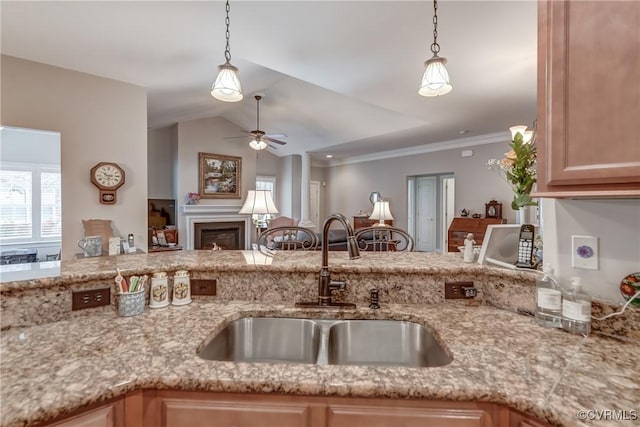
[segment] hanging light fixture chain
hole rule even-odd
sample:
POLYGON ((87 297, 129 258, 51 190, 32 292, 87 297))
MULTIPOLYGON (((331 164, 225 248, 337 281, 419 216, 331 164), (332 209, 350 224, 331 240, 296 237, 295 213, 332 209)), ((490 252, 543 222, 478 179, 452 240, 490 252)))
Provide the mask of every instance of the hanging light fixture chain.
POLYGON ((226 40, 225 56, 227 64, 228 63, 230 63, 231 59, 230 49, 230 45, 229 41, 230 37, 230 32, 229 27, 230 21, 229 16, 230 8, 229 1, 227 0, 226 3, 226 20, 225 18, 226 30, 225 34, 226 40))
POLYGON ((438 18, 437 13, 438 5, 437 0, 434 0, 434 7, 433 26, 434 24, 433 36, 434 40, 431 46, 431 52, 435 54, 439 53, 440 49, 440 47, 438 43, 437 44, 438 30, 437 32, 438 18))

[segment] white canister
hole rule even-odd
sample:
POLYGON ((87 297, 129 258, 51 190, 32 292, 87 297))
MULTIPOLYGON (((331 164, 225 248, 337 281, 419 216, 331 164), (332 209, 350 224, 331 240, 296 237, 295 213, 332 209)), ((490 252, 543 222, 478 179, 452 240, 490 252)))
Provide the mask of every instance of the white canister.
POLYGON ((169 295, 168 278, 166 272, 156 272, 151 279, 150 295, 150 299, 149 308, 160 308, 165 307, 169 305, 169 295))
POLYGON ((173 294, 172 305, 183 305, 191 303, 191 299, 190 280, 188 271, 184 270, 178 270, 175 274, 173 280, 173 294))

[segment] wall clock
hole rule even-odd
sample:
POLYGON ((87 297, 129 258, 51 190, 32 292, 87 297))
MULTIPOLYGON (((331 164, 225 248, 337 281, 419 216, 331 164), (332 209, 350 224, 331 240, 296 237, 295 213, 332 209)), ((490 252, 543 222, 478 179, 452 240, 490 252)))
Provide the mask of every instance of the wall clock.
POLYGON ((90 174, 92 183, 100 190, 99 202, 103 204, 115 204, 117 201, 117 189, 125 183, 125 172, 118 164, 111 162, 100 162, 93 167, 90 174))
POLYGON ((495 200, 491 200, 491 201, 485 204, 485 217, 488 218, 502 218, 502 203, 500 203, 495 200))

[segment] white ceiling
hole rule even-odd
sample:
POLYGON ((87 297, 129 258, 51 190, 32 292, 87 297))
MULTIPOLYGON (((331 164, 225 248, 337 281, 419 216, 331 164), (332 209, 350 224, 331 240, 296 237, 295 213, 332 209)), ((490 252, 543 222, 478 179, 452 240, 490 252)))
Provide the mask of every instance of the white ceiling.
POLYGON ((1 49, 5 54, 145 86, 148 91, 148 128, 159 128, 189 119, 220 116, 249 131, 256 125, 254 94, 262 94, 260 126, 266 133, 286 133, 288 145, 278 148, 276 155, 312 153, 315 159, 332 152, 337 159, 503 131, 513 124, 531 124, 536 116, 536 1, 440 1, 438 10, 440 55, 447 58, 454 90, 446 96, 427 99, 416 94, 425 63, 431 56, 433 2, 429 1, 231 1, 231 62, 239 68, 245 99, 239 103, 222 103, 208 94, 219 64, 224 63, 224 1, 110 1, 106 2, 82 1, 13 2, 1 1, 1 49))

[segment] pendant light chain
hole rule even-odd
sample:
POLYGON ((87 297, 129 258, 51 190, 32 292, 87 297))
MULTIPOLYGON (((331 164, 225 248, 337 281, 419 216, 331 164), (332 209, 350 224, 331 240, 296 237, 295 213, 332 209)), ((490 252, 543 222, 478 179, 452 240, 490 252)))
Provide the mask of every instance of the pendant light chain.
POLYGON ((226 3, 226 20, 225 18, 226 30, 225 34, 226 40, 225 56, 227 64, 228 63, 230 63, 231 59, 230 49, 230 45, 229 41, 230 37, 230 33, 229 26, 230 22, 229 15, 230 9, 229 0, 227 0, 226 3))
POLYGON ((432 44, 431 45, 431 52, 435 54, 439 53, 440 49, 440 47, 438 43, 437 44, 438 30, 437 32, 438 18, 437 13, 438 5, 437 0, 434 0, 434 11, 433 22, 434 26, 433 35, 434 40, 432 44))

